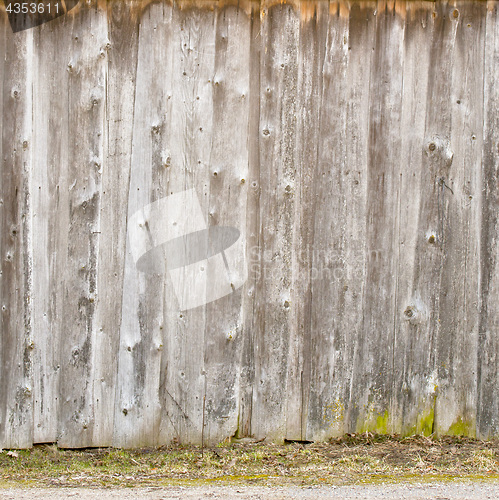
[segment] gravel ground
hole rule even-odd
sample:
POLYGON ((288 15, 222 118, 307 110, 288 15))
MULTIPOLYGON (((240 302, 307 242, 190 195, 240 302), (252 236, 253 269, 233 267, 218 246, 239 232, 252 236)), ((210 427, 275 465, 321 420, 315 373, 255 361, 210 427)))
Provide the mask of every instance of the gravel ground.
POLYGON ((362 500, 395 499, 412 500, 433 499, 437 500, 453 499, 480 500, 491 499, 495 500, 499 498, 499 483, 495 484, 476 482, 472 483, 453 482, 449 483, 381 485, 357 486, 339 486, 299 488, 295 487, 284 488, 268 487, 200 487, 136 488, 124 489, 56 488, 31 488, 21 489, 17 488, 0 490, 0 498, 12 500, 25 499, 53 499, 68 498, 81 500, 96 499, 102 500, 113 499, 134 499, 139 498, 159 500, 174 499, 222 499, 226 500, 239 499, 269 500, 290 499, 349 499, 362 500))

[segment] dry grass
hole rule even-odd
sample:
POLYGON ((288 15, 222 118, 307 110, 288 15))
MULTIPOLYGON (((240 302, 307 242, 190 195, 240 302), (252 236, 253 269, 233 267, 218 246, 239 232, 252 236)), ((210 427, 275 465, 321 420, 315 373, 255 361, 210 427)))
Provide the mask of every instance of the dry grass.
POLYGON ((111 449, 62 450, 52 445, 37 446, 31 450, 18 451, 13 454, 0 453, 0 486, 26 485, 37 486, 159 486, 185 484, 229 483, 269 485, 285 485, 344 484, 412 480, 449 480, 466 477, 494 480, 499 480, 499 441, 487 442, 464 438, 452 438, 432 439, 420 436, 402 439, 395 436, 381 436, 363 434, 346 436, 327 443, 277 445, 265 443, 243 444, 226 443, 210 449, 205 449, 203 455, 199 448, 178 445, 153 449, 125 450, 111 449))

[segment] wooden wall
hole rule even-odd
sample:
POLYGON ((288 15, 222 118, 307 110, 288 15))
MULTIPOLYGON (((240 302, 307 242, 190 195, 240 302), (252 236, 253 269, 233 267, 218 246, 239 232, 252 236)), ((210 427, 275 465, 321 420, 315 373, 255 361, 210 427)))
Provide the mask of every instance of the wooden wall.
POLYGON ((0 13, 1 164, 0 183, 0 448, 29 447, 34 443, 55 442, 64 447, 157 445, 174 441, 216 443, 231 436, 275 440, 318 440, 355 431, 476 435, 485 438, 499 435, 499 220, 499 9, 495 1, 246 2, 89 0, 55 21, 13 34, 4 11, 0 13), (224 278, 217 267, 208 267, 204 281, 188 280, 181 272, 141 271, 135 256, 154 247, 140 231, 155 224, 153 234, 173 234, 176 220, 192 220, 189 210, 206 226, 238 229, 240 280, 223 298, 182 311, 177 287, 189 295, 224 278), (172 197, 169 210, 150 210, 172 197))

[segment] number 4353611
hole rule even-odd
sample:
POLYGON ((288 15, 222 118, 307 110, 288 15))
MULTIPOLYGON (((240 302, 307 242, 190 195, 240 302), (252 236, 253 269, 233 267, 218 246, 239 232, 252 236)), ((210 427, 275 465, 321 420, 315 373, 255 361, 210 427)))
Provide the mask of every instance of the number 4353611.
POLYGON ((41 2, 37 3, 33 2, 12 2, 7 5, 6 11, 9 13, 20 14, 26 14, 30 13, 34 14, 38 13, 39 14, 47 13, 49 14, 53 13, 58 14, 59 12, 59 2, 57 2, 53 5, 47 1, 47 3, 41 2))

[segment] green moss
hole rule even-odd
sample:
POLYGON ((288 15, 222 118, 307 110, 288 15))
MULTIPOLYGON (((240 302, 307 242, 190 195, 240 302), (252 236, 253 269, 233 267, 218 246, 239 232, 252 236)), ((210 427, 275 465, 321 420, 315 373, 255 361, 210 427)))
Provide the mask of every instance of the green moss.
POLYGON ((468 420, 463 420, 460 416, 450 427, 445 433, 446 434, 452 436, 460 436, 475 437, 476 433, 475 422, 468 420))
MULTIPOLYGON (((392 433, 401 426, 390 417, 388 410, 381 414, 370 414, 363 416, 363 420, 359 419, 356 429, 357 433, 371 432, 377 434, 387 435, 392 433)), ((406 427, 402 433, 404 437, 416 435, 430 436, 434 433, 435 419, 435 412, 433 406, 420 413, 417 418, 416 423, 408 428, 406 427)), ((440 435, 476 437, 476 428, 474 420, 467 420, 460 417, 447 429, 439 429, 438 434, 440 435)))
POLYGON ((406 436, 417 435, 421 435, 428 436, 432 435, 434 426, 434 408, 430 408, 424 412, 418 417, 415 425, 411 427, 408 431, 404 433, 406 436))
POLYGON ((379 415, 376 420, 376 433, 383 434, 388 434, 389 432, 389 419, 388 410, 386 410, 383 415, 379 415))
POLYGON ((417 429, 417 434, 422 434, 426 436, 430 436, 433 432, 434 426, 434 408, 430 408, 426 413, 423 413, 422 417, 418 420, 417 429))
POLYGON ((267 474, 258 474, 254 475, 226 475, 219 477, 211 478, 207 478, 204 480, 208 483, 221 482, 236 482, 238 483, 248 481, 256 481, 264 479, 268 479, 270 476, 267 474))
POLYGON ((357 425, 357 432, 363 433, 366 432, 372 432, 376 434, 390 434, 389 414, 387 409, 384 413, 372 416, 364 421, 360 421, 357 425))

